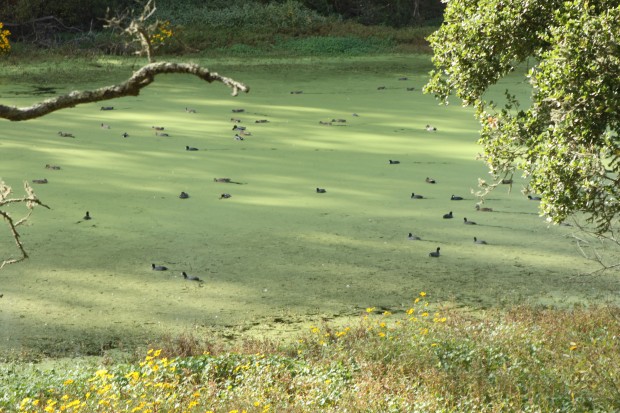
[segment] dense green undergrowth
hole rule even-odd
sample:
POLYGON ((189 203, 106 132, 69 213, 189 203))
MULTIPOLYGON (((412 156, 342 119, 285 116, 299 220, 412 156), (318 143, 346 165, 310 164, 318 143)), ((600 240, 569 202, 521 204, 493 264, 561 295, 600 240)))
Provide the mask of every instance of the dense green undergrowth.
MULTIPOLYGON (((323 16, 295 1, 288 1, 280 3, 233 2, 227 7, 207 3, 199 5, 180 2, 159 4, 154 17, 169 25, 171 36, 162 44, 157 44, 157 54, 174 55, 199 55, 217 57, 327 56, 331 55, 356 56, 373 53, 412 52, 424 52, 429 50, 426 38, 437 28, 437 24, 397 28, 386 26, 369 26, 335 16, 323 16)), ((109 30, 102 29, 87 31, 60 31, 46 37, 38 33, 36 42, 26 35, 11 39, 14 44, 14 54, 23 59, 29 57, 72 56, 91 57, 105 55, 116 55, 129 56, 135 54, 139 47, 137 43, 109 30)))
POLYGON ((618 308, 603 307, 560 310, 525 307, 473 316, 437 308, 421 293, 406 312, 396 314, 368 308, 359 321, 344 325, 316 325, 292 343, 252 340, 226 347, 189 334, 154 343, 145 355, 125 363, 117 363, 105 358, 100 362, 60 369, 47 369, 12 365, 0 367, 1 389, 0 409, 28 412, 114 412, 118 411, 257 412, 281 411, 294 412, 324 411, 329 412, 462 412, 617 411, 620 407, 619 373, 620 369, 620 312, 618 308))

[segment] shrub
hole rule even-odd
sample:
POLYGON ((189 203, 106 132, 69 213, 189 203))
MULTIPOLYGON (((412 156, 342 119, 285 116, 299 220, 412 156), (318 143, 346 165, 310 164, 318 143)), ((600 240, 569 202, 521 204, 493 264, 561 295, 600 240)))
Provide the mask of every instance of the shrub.
POLYGON ((10 35, 10 31, 7 30, 3 28, 3 24, 4 23, 0 22, 0 55, 7 53, 10 51, 11 47, 8 37, 10 35))
POLYGON ((296 30, 303 31, 310 30, 317 25, 324 24, 328 19, 311 10, 294 0, 288 0, 283 3, 270 2, 264 5, 257 2, 231 2, 225 7, 217 7, 207 4, 190 4, 183 2, 168 3, 163 6, 158 6, 157 17, 169 20, 176 25, 192 26, 201 27, 207 34, 209 29, 230 28, 237 30, 254 30, 259 29, 279 32, 296 30))
POLYGON ((393 47, 393 43, 388 39, 349 37, 337 37, 327 36, 323 37, 315 36, 288 39, 274 47, 277 49, 284 50, 301 55, 359 55, 380 52, 380 51, 387 52, 393 47))

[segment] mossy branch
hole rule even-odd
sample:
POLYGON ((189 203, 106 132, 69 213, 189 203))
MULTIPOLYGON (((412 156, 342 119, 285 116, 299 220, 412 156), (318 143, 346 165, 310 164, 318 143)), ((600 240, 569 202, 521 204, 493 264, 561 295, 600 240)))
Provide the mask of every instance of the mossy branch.
POLYGON ((0 118, 16 121, 28 120, 41 117, 55 111, 76 106, 80 104, 102 101, 128 96, 137 96, 142 89, 153 82, 156 75, 173 73, 194 75, 207 82, 211 83, 215 81, 221 82, 232 89, 232 95, 236 96, 240 92, 249 92, 249 87, 242 83, 210 71, 196 64, 186 63, 158 62, 147 64, 138 70, 126 81, 117 85, 106 86, 92 91, 75 91, 40 102, 28 107, 19 108, 12 106, 0 105, 0 118))

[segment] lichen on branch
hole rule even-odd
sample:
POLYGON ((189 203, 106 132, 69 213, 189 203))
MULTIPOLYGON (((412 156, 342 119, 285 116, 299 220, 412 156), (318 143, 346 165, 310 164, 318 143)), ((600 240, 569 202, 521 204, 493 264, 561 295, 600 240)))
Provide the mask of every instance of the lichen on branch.
POLYGON ((138 96, 142 88, 152 83, 158 74, 188 74, 196 76, 205 81, 211 83, 215 81, 220 82, 232 89, 232 95, 236 96, 239 92, 249 92, 249 86, 230 78, 222 76, 196 64, 187 63, 159 62, 147 64, 137 71, 125 82, 119 84, 104 87, 90 91, 74 91, 67 94, 48 99, 30 106, 20 108, 12 106, 0 105, 0 118, 16 121, 23 121, 41 117, 58 110, 73 107, 80 104, 109 100, 127 96, 138 96))

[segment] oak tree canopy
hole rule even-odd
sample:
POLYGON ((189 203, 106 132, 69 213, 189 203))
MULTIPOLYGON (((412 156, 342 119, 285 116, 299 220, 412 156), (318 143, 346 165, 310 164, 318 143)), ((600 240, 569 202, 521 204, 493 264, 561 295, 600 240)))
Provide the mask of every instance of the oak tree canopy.
POLYGON ((482 182, 481 196, 520 169, 530 181, 525 191, 541 194, 540 212, 551 221, 559 223, 574 213, 583 212, 600 235, 615 227, 620 213, 620 0, 449 0, 445 13, 445 22, 429 39, 434 51, 433 62, 435 67, 424 92, 435 94, 445 104, 450 96, 456 96, 465 105, 473 106, 481 126, 479 142, 483 150, 481 157, 487 164, 494 179, 493 183, 482 182), (532 87, 531 100, 526 107, 507 93, 507 102, 500 105, 485 99, 485 91, 526 61, 535 62, 526 75, 532 87))

